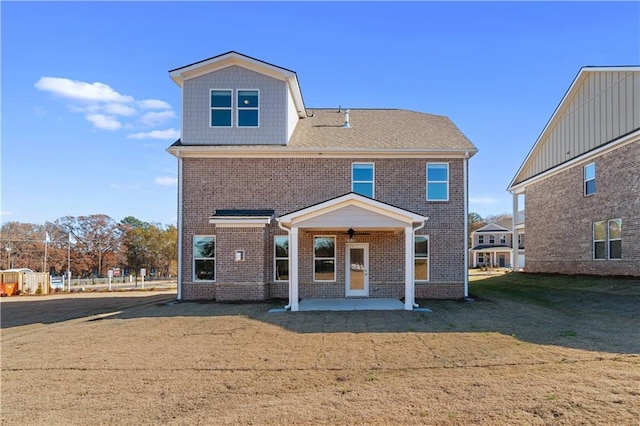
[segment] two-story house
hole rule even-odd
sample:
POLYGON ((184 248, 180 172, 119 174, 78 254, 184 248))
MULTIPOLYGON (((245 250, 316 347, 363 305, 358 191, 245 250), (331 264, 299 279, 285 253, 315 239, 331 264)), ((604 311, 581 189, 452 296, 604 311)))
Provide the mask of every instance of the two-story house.
MULTIPOLYGON (((513 256, 512 219, 508 218, 503 218, 496 222, 492 222, 477 229, 471 233, 471 246, 469 260, 469 267, 473 268, 482 267, 493 267, 510 268, 514 267, 513 256)), ((517 240, 518 250, 524 250, 524 245, 523 234, 517 234, 521 237, 517 240)))
POLYGON ((170 71, 170 76, 182 90, 182 136, 167 150, 178 158, 178 165, 179 299, 256 300, 285 297, 292 312, 298 310, 300 300, 319 298, 403 298, 405 309, 412 310, 416 298, 461 298, 467 295, 467 181, 468 159, 478 150, 447 117, 404 110, 374 109, 306 108, 295 72, 234 52, 230 52, 170 71))
POLYGON ((624 66, 620 67, 584 67, 580 70, 511 182, 508 189, 513 195, 514 233, 526 231, 527 237, 524 264, 525 272, 549 273, 640 276, 640 66, 624 66))

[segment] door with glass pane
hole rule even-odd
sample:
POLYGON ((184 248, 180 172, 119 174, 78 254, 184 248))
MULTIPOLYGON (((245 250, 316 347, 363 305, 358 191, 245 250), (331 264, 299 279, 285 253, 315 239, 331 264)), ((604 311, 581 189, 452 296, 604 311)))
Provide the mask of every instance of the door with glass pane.
POLYGON ((368 296, 368 289, 369 291, 368 280, 369 265, 368 258, 368 244, 364 243, 349 243, 346 247, 346 276, 345 274, 346 281, 345 296, 368 296))

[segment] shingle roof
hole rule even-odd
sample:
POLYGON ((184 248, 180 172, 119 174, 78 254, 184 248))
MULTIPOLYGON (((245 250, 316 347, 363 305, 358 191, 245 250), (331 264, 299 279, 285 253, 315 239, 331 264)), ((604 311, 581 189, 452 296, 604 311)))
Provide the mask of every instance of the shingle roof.
POLYGON ((307 109, 308 117, 299 121, 288 144, 290 148, 402 149, 467 150, 476 152, 476 148, 462 133, 448 117, 398 109, 350 109, 349 120, 351 128, 344 128, 345 110, 331 109, 307 109))

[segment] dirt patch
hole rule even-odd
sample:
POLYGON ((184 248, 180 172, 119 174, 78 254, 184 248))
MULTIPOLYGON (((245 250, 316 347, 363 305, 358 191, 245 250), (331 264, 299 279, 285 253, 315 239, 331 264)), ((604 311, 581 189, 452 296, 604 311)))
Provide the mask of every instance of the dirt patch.
POLYGON ((585 315, 575 316, 576 307, 562 307, 558 301, 540 302, 492 291, 488 281, 476 302, 426 301, 433 313, 393 311, 266 313, 274 304, 162 303, 172 299, 172 294, 87 298, 80 295, 55 303, 57 314, 46 319, 45 299, 2 303, 2 424, 68 425, 79 424, 448 424, 635 424, 640 416, 640 319, 637 313, 640 289, 627 288, 622 302, 617 290, 584 299, 585 315), (76 313, 89 303, 94 303, 86 316, 76 313))

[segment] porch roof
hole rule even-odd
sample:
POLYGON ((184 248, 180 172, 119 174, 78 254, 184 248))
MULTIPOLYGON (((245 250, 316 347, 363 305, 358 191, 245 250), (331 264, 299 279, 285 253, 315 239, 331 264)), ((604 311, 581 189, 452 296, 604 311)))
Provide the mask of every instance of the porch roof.
POLYGON ((370 198, 352 192, 281 216, 278 220, 282 225, 290 227, 325 229, 338 228, 383 229, 402 228, 426 221, 428 217, 370 198))

